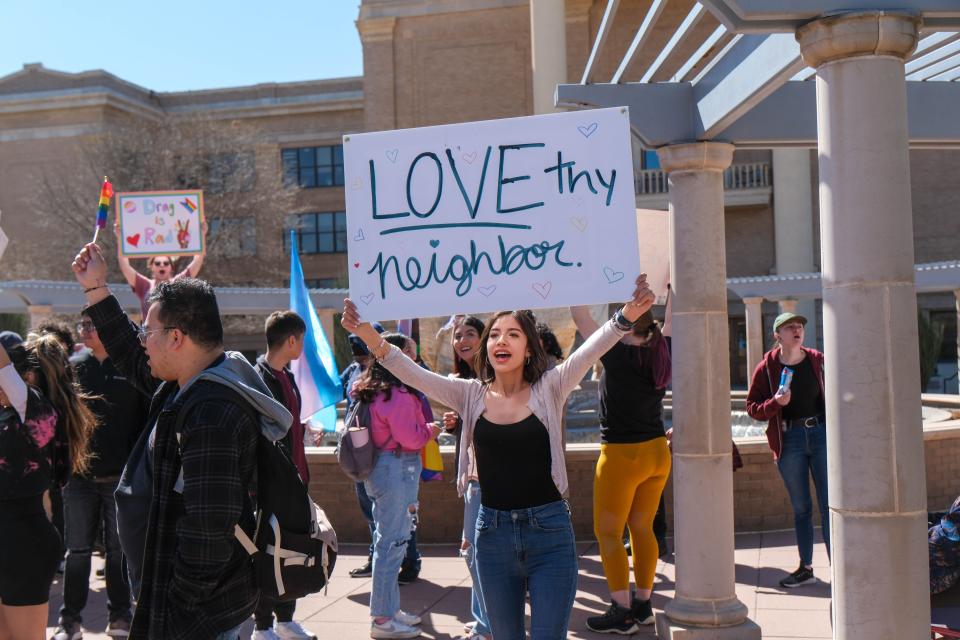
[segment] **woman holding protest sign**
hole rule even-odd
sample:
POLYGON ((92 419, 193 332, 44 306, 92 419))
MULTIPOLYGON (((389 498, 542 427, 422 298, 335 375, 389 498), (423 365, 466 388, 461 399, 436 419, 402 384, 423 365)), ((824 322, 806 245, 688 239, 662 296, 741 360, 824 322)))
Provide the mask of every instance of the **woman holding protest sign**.
POLYGON ((812 501, 809 486, 811 475, 814 482, 821 516, 823 538, 829 555, 830 550, 827 475, 827 446, 825 424, 825 400, 823 370, 824 357, 821 352, 803 346, 807 318, 787 311, 776 317, 773 328, 777 346, 766 353, 755 369, 747 397, 746 408, 749 415, 756 420, 768 420, 766 435, 789 496, 794 513, 795 530, 801 563, 797 570, 780 581, 781 587, 792 588, 816 582, 812 566, 813 540, 812 501))
MULTIPOLYGON (((380 452, 371 475, 364 482, 366 492, 372 503, 372 513, 375 529, 370 605, 372 638, 413 638, 420 635, 420 617, 400 610, 398 575, 413 527, 413 513, 410 508, 417 503, 421 469, 420 451, 428 441, 438 435, 439 429, 424 417, 421 398, 415 389, 403 383, 380 363, 373 363, 358 379, 350 393, 359 401, 369 404, 370 432, 374 445, 380 452)), ((402 352, 410 339, 399 333, 383 334, 382 345, 394 345, 401 357, 420 369, 418 364, 402 352)), ((380 339, 381 335, 369 325, 365 325, 380 339)))
POLYGON ((344 328, 363 338, 378 361, 400 379, 455 410, 463 419, 463 442, 458 461, 458 491, 462 496, 473 473, 481 485, 481 506, 476 525, 477 563, 492 632, 496 640, 524 639, 524 596, 529 590, 531 606, 531 635, 534 640, 565 638, 577 585, 577 558, 569 507, 562 497, 568 487, 561 433, 562 404, 595 361, 623 337, 655 300, 643 274, 637 280, 632 299, 561 364, 546 371, 546 357, 538 337, 533 313, 524 310, 495 313, 485 326, 476 362, 477 380, 448 378, 425 372, 382 339, 368 323, 362 322, 356 306, 348 298, 341 321, 344 328))
MULTIPOLYGON (((593 503, 594 529, 611 598, 611 605, 604 614, 588 618, 586 627, 597 632, 627 634, 635 633, 640 625, 653 624, 654 617, 650 601, 659 551, 654 522, 671 466, 671 459, 662 419, 662 401, 672 376, 670 341, 671 304, 668 297, 665 325, 662 331, 649 310, 643 314, 630 332, 601 357, 604 367, 599 386, 601 447, 595 473, 593 503), (625 525, 629 529, 634 563, 634 576, 637 592, 631 597, 629 563, 622 539, 625 525)), ((586 307, 573 307, 570 312, 581 336, 590 336, 599 329, 586 307)))

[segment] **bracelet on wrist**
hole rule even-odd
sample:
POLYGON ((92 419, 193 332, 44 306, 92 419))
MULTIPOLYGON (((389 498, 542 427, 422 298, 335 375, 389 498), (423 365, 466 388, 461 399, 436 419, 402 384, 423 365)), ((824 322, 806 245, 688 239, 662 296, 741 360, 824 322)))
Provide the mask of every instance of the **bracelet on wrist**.
POLYGON ((84 293, 88 293, 94 291, 98 289, 103 289, 107 287, 107 285, 100 285, 96 286, 87 288, 84 289, 84 293))
POLYGON ((370 350, 376 360, 382 360, 387 354, 389 350, 389 346, 385 339, 381 339, 377 346, 370 350))
POLYGON ((618 309, 614 315, 612 320, 617 327, 624 331, 629 331, 633 328, 636 323, 636 321, 631 322, 624 316, 621 309, 618 309))

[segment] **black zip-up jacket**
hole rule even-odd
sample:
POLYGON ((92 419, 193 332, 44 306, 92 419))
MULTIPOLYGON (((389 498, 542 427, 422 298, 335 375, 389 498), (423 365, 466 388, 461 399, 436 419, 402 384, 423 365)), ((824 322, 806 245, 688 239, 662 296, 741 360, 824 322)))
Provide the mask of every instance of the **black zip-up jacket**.
POLYGON ((145 353, 137 338, 136 329, 112 296, 87 309, 114 364, 134 386, 152 396, 147 425, 157 424, 153 432, 142 435, 153 439, 152 493, 143 556, 141 588, 129 638, 207 640, 243 623, 253 612, 259 595, 249 557, 233 536, 236 523, 253 537, 254 521, 249 491, 255 481, 258 429, 250 410, 239 397, 215 382, 199 380, 170 402, 179 389, 176 384, 152 378, 145 353), (183 478, 182 493, 174 489, 182 468, 183 478))
MULTIPOLYGON (((255 368, 265 383, 274 399, 282 403, 284 402, 284 396, 282 386, 276 377, 273 369, 266 361, 265 356, 259 356, 256 362, 255 368)), ((290 383, 298 402, 298 406, 302 406, 302 399, 300 391, 293 375, 286 367, 282 372, 288 376, 290 383)), ((279 442, 283 445, 284 449, 288 456, 292 459, 293 443, 292 438, 293 434, 291 429, 279 442)))
POLYGON ((81 388, 88 393, 103 398, 91 402, 90 407, 99 419, 99 425, 91 437, 90 450, 93 454, 87 476, 95 480, 115 480, 120 476, 130 452, 145 424, 150 397, 132 386, 116 368, 109 357, 101 363, 90 351, 72 357, 70 361, 74 368, 81 388))

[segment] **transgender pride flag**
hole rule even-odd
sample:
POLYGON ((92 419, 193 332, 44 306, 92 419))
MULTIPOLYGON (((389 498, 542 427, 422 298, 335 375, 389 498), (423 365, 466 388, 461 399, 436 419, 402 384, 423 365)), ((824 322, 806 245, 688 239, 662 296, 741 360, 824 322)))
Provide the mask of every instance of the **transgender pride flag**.
POLYGON ((300 358, 291 362, 290 366, 301 392, 301 420, 306 421, 315 415, 315 420, 321 422, 325 431, 335 431, 337 414, 335 404, 344 398, 332 349, 324 333, 306 286, 298 254, 296 232, 291 230, 290 308, 304 319, 307 327, 304 342, 304 351, 300 358))

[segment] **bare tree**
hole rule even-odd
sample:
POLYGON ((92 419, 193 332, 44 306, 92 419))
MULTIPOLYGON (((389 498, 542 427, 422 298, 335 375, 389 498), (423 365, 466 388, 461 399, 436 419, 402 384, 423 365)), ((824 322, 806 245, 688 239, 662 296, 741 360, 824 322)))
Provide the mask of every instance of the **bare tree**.
MULTIPOLYGON (((167 115, 155 120, 138 119, 110 125, 103 133, 76 143, 76 166, 47 166, 35 178, 38 183, 36 206, 38 216, 77 239, 93 232, 96 190, 104 175, 108 175, 116 191, 203 189, 206 220, 209 228, 204 276, 221 284, 278 286, 287 275, 287 261, 278 249, 283 213, 292 209, 297 189, 283 187, 275 145, 266 147, 273 153, 257 153, 261 131, 253 124, 237 120, 229 121, 200 116, 167 115), (270 238, 256 238, 259 229, 270 238)), ((113 252, 117 251, 111 222, 107 233, 101 233, 102 244, 113 252)))

